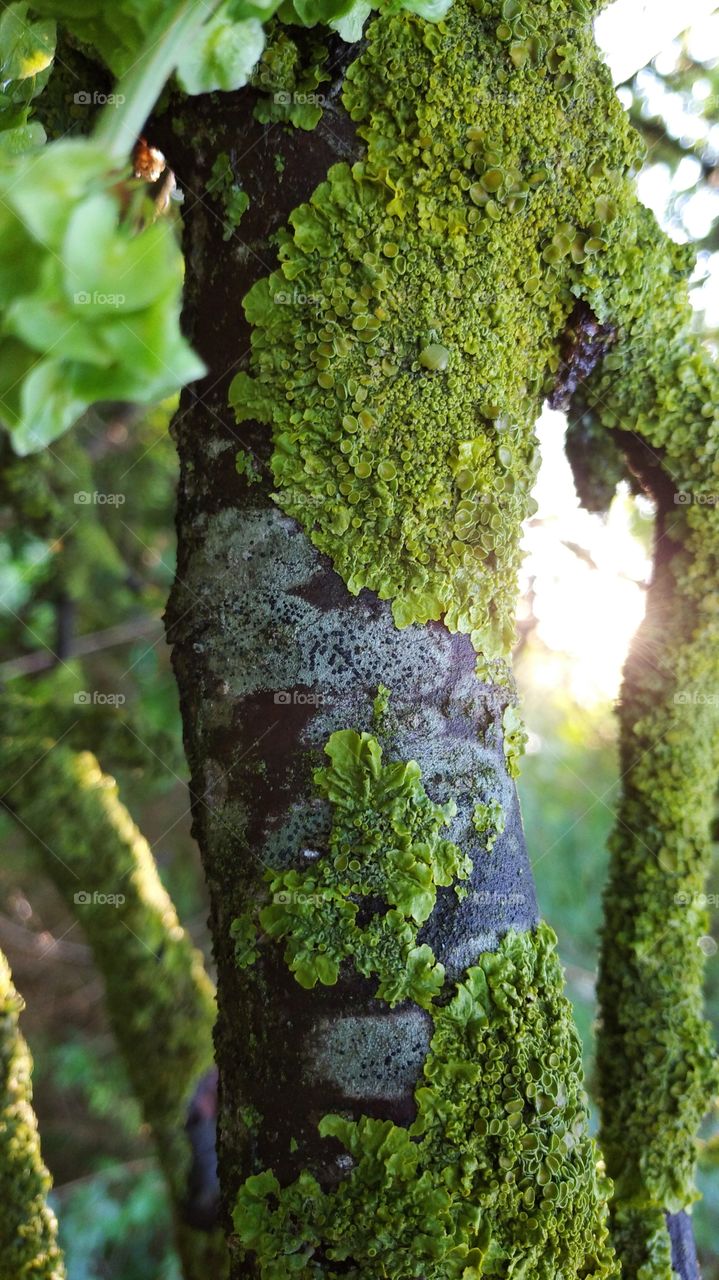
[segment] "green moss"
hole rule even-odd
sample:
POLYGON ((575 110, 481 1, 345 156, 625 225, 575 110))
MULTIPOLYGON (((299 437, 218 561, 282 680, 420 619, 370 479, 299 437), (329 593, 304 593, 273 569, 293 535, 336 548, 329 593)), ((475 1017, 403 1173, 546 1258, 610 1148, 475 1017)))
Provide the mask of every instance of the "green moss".
POLYGON ((433 1005, 434 1034, 416 1095, 417 1118, 409 1129, 365 1116, 356 1122, 337 1115, 326 1116, 319 1125, 321 1136, 341 1143, 352 1159, 351 1170, 334 1189, 324 1190, 310 1171, 304 1171, 293 1184, 283 1189, 270 1169, 250 1177, 240 1190, 233 1223, 248 1257, 255 1257, 262 1280, 339 1276, 376 1280, 388 1277, 421 1277, 425 1280, 515 1275, 547 1280, 563 1277, 606 1277, 618 1275, 607 1241, 605 1189, 597 1172, 596 1151, 588 1133, 579 1048, 550 929, 541 925, 533 934, 507 934, 496 953, 482 955, 444 1005, 433 1005))
POLYGON ((56 1219, 46 1203, 51 1181, 41 1157, 36 1118, 32 1108, 31 1057, 18 1028, 18 1015, 24 1004, 12 984, 9 966, 0 952, 0 1275, 8 1280, 32 1277, 36 1280, 61 1280, 66 1275, 61 1254, 56 1242, 56 1219))

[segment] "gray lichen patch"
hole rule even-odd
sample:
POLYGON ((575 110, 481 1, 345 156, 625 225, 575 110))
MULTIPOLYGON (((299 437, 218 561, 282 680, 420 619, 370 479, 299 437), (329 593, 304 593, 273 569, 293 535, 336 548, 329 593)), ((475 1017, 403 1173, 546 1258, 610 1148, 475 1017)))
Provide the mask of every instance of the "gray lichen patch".
POLYGON ((306 1043, 307 1075, 312 1084, 327 1085, 341 1092, 348 1100, 371 1099, 377 1101, 401 1100, 412 1090, 428 1053, 433 1027, 430 1015, 414 1006, 390 1012, 347 1016, 319 1021, 306 1043))

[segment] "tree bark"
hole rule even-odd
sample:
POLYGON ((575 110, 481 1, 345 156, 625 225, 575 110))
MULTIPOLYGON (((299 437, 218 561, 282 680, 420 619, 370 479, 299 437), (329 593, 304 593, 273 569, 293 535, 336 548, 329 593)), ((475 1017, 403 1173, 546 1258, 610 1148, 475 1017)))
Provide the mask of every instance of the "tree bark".
MULTIPOLYGON (((332 806, 318 793, 316 773, 332 735, 353 732, 363 751, 371 737, 380 742, 384 763, 416 761, 431 801, 457 803, 445 835, 473 860, 465 896, 446 884, 416 941, 430 947, 452 987, 484 963, 489 973, 501 938, 534 938, 537 913, 503 722, 512 689, 475 676, 475 656, 468 636, 451 634, 441 622, 397 629, 389 604, 365 588, 354 596, 302 529, 273 502, 269 431, 254 421, 237 428, 227 407, 230 378, 247 363, 250 333, 239 300, 276 263, 272 234, 323 179, 331 163, 363 155, 333 82, 322 121, 312 133, 272 130, 253 122, 253 91, 175 106, 174 139, 158 120, 154 133, 185 191, 186 331, 211 370, 205 381, 184 394, 173 428, 181 465, 178 517, 178 570, 167 613, 167 632, 180 691, 196 835, 201 849, 211 898, 211 922, 218 973, 216 1052, 220 1076, 220 1170, 228 1223, 240 1190, 251 1198, 269 1168, 282 1187, 309 1174, 323 1194, 342 1190, 356 1161, 317 1129, 328 1112, 338 1113, 362 1134, 366 1121, 386 1122, 393 1143, 418 1119, 417 1090, 429 1057, 435 1016, 411 999, 390 1007, 377 998, 374 981, 342 964, 338 979, 303 990, 269 937, 236 930, 267 903, 269 878, 322 865, 332 844, 332 806), (238 235, 227 240, 224 220, 206 194, 216 157, 227 154, 251 202, 238 235), (505 817, 491 849, 476 823, 477 807, 495 804, 505 817)), ((611 1275, 603 1208, 579 1087, 581 1067, 554 959, 527 975, 526 1004, 538 1003, 564 1050, 554 1087, 577 1128, 576 1165, 567 1177, 582 1202, 568 1241, 547 1245, 545 1264, 581 1268, 581 1274, 611 1275)), ((240 1209, 230 1241, 233 1276, 285 1276, 281 1244, 275 1261, 250 1244, 252 1214, 240 1209)), ((381 1274, 350 1240, 349 1224, 338 1254, 318 1238, 308 1245, 306 1274, 381 1274)), ((489 1249, 535 1258, 515 1222, 507 1221, 495 1240, 467 1226, 459 1274, 469 1276, 489 1249)), ((519 1042, 522 1013, 511 1037, 495 1008, 498 1029, 478 1051, 505 1061, 505 1081, 529 1068, 519 1042)), ((360 1205, 360 1215, 385 1217, 389 1178, 360 1205)), ((384 1274, 430 1274, 430 1262, 412 1261, 408 1244, 398 1271, 386 1257, 384 1274)), ((308 1211, 288 1233, 290 1253, 314 1234, 308 1211)), ((488 1161, 488 1185, 504 1166, 490 1139, 480 1157, 488 1161)), ((526 1219, 536 1191, 529 1179, 515 1213, 526 1219)), ((390 1232, 413 1230, 397 1211, 390 1232)), ((461 1148, 460 1135, 445 1149, 451 1163, 461 1148)), ((335 71, 339 45, 330 40, 329 65, 335 71)), ((273 1215, 269 1202, 257 1217, 269 1225, 273 1215)), ((545 1053, 539 1021, 534 1048, 545 1053)), ((439 1169, 433 1176, 434 1193, 442 1197, 439 1169)))

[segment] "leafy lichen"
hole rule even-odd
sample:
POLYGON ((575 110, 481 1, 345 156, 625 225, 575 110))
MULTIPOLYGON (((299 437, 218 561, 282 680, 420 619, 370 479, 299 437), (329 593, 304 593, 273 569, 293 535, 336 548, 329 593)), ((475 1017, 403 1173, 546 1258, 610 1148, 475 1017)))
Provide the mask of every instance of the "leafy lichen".
POLYGON ((422 786, 419 767, 414 761, 383 765, 381 747, 371 735, 350 730, 333 733, 325 749, 331 764, 315 772, 315 785, 334 807, 327 855, 306 871, 288 870, 268 874, 273 901, 259 912, 262 929, 271 938, 285 940, 285 958, 300 985, 310 989, 318 982, 328 985, 336 983, 341 963, 349 958, 361 974, 380 977, 377 996, 393 1006, 408 997, 427 1008, 442 986, 444 971, 427 944, 417 945, 417 933, 434 909, 438 888, 468 877, 472 863, 453 843, 441 837, 441 830, 455 813, 455 804, 433 804, 422 786), (357 921, 362 900, 380 900, 383 910, 374 912, 366 926, 357 921))
POLYGON ((280 268, 254 286, 244 304, 253 329, 253 377, 240 373, 231 391, 239 419, 253 416, 272 423, 277 501, 331 558, 352 592, 368 586, 391 602, 398 626, 442 618, 450 629, 468 632, 485 656, 505 655, 511 643, 521 520, 533 510, 530 493, 538 460, 533 430, 547 373, 559 365, 558 340, 583 281, 605 250, 607 225, 617 212, 611 196, 636 159, 607 72, 595 60, 585 5, 523 3, 506 22, 494 4, 459 1, 436 27, 407 15, 379 19, 369 28, 367 49, 348 70, 343 99, 367 147, 361 162, 336 165, 280 236, 280 268), (290 281, 298 296, 319 299, 317 318, 305 308, 282 306, 290 281))
POLYGON ((233 1223, 247 1258, 253 1257, 263 1280, 328 1276, 477 1280, 481 1276, 530 1275, 538 1280, 608 1278, 618 1274, 607 1240, 606 1188, 588 1132, 579 1047, 550 928, 505 936, 496 952, 482 954, 450 991, 429 947, 415 947, 417 929, 433 912, 437 885, 458 882, 469 873, 469 860, 438 835, 450 811, 429 801, 414 763, 382 764, 380 747, 370 735, 347 731, 333 733, 326 748, 331 764, 315 773, 316 785, 332 806, 333 823, 327 851, 314 860, 310 871, 284 871, 270 880, 274 902, 259 913, 266 935, 285 942, 285 958, 301 986, 336 981, 340 963, 350 962, 361 974, 378 976, 376 998, 391 1007, 401 1000, 413 1001, 431 1014, 432 1037, 415 1090, 416 1118, 407 1129, 389 1120, 326 1115, 319 1124, 320 1136, 340 1144, 350 1157, 345 1178, 328 1191, 308 1168, 284 1188, 270 1168, 251 1175, 240 1188, 233 1223), (375 904, 375 914, 365 930, 356 924, 359 904, 375 904))
POLYGON ((417 1118, 408 1130, 387 1120, 328 1115, 319 1123, 321 1136, 341 1143, 352 1159, 351 1170, 335 1189, 326 1191, 308 1169, 284 1189, 270 1169, 249 1177, 239 1192, 233 1225, 248 1256, 254 1256, 263 1280, 342 1276, 378 1280, 382 1277, 422 1277, 426 1280, 479 1280, 480 1276, 524 1275, 549 1280, 558 1276, 604 1279, 619 1274, 607 1242, 606 1189, 597 1170, 597 1153, 588 1132, 578 1040, 565 996, 552 931, 541 925, 533 934, 507 934, 497 952, 480 956, 445 1005, 432 1004, 434 1034, 416 1094, 417 1118))
POLYGON ((239 225, 250 204, 250 198, 236 179, 230 157, 227 153, 221 152, 216 157, 212 167, 210 179, 207 185, 207 192, 220 202, 223 208, 225 228, 222 239, 229 240, 239 225))
MULTIPOLYGON (((701 911, 694 907, 709 860, 707 805, 719 756, 717 596, 707 585, 719 577, 719 503, 716 499, 719 373, 693 336, 686 284, 692 253, 669 242, 637 199, 633 178, 642 152, 595 47, 588 20, 600 5, 578 0, 506 0, 501 4, 459 0, 436 27, 407 15, 382 17, 369 28, 367 48, 349 70, 343 97, 367 150, 358 164, 335 166, 280 236, 280 267, 253 287, 244 304, 253 330, 252 376, 241 372, 232 389, 239 420, 254 416, 272 425, 277 500, 331 559, 352 592, 367 586, 391 602, 397 626, 441 618, 451 630, 468 631, 484 659, 506 654, 511 639, 520 523, 528 512, 537 451, 532 428, 544 395, 552 393, 562 361, 561 336, 578 301, 613 332, 612 350, 575 399, 597 431, 620 427, 645 443, 678 495, 664 500, 665 528, 678 549, 667 611, 650 636, 651 654, 661 653, 661 672, 643 679, 639 698, 626 697, 622 724, 628 791, 615 844, 604 947, 603 1129, 610 1172, 617 1174, 617 1242, 633 1256, 665 1257, 667 1240, 660 1213, 693 1200, 694 1132, 715 1080, 711 1047, 701 1015, 701 911), (278 304, 288 286, 320 302, 319 314, 278 304), (675 700, 691 690, 705 697, 699 715, 681 720, 675 700)), ((515 774, 524 736, 513 707, 504 722, 507 763, 515 774)))

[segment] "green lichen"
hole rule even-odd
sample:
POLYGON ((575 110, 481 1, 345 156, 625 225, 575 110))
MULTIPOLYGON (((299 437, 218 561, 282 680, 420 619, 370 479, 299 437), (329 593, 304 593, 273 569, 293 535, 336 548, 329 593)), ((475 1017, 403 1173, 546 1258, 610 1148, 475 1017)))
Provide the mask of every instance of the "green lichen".
MULTIPOLYGON (((189 1149, 182 1130, 188 1098, 199 1077, 212 1064, 212 1032, 215 1016, 214 991, 200 954, 191 943, 160 880, 151 850, 121 803, 114 780, 103 774, 95 757, 46 738, 42 723, 43 711, 18 698, 4 697, 0 754, 3 776, 18 779, 13 788, 11 813, 39 856, 43 868, 80 924, 105 987, 107 1013, 145 1121, 156 1140, 159 1158, 176 1207, 185 1199, 189 1149), (32 833, 53 830, 53 849, 32 833)), ((179 1224, 177 1240, 189 1276, 224 1272, 219 1260, 227 1255, 219 1232, 201 1234, 179 1224)), ((4 1254, 0 1250, 0 1277, 4 1254)))
POLYGON ((506 823, 506 817, 500 802, 494 799, 487 803, 478 802, 475 806, 472 817, 473 825, 477 833, 485 837, 485 850, 490 853, 499 835, 503 833, 506 823))
POLYGON ((381 683, 377 686, 377 693, 373 701, 373 708, 372 717, 375 728, 379 731, 383 729, 386 723, 390 704, 391 692, 388 687, 381 683))
POLYGON ((244 304, 253 330, 252 378, 241 373, 231 391, 239 419, 255 416, 272 424, 277 502, 300 521, 354 593, 367 586, 391 602, 398 626, 442 618, 450 629, 468 632, 484 656, 506 655, 512 640, 520 523, 533 509, 530 493, 538 461, 533 430, 547 373, 559 365, 559 335, 604 246, 613 193, 636 159, 607 72, 596 61, 584 10, 527 2, 512 20, 512 32, 532 41, 532 56, 520 68, 499 36, 496 6, 460 0, 436 27, 408 15, 380 19, 368 29, 368 47, 347 73, 343 98, 367 149, 356 165, 337 164, 280 236, 280 267, 253 287, 244 304), (320 299, 319 314, 276 304, 289 282, 300 296, 320 299))
POLYGON ((218 154, 213 164, 210 178, 207 184, 207 192, 222 204, 224 216, 224 224, 223 240, 229 240, 240 224, 243 216, 250 204, 250 198, 236 179, 230 157, 223 152, 218 154))
POLYGON ((18 1015, 24 1005, 12 983, 9 967, 4 956, 0 952, 0 1276, 5 1280, 22 1280, 25 1276, 38 1280, 62 1280, 66 1273, 56 1239, 57 1222, 47 1203, 51 1180, 42 1160, 35 1116, 32 1108, 31 1057, 18 1027, 18 1015))
POLYGON ((242 969, 251 966, 258 957, 259 953, 257 947, 259 936, 255 923, 249 913, 245 913, 234 920, 231 926, 231 935, 235 944, 235 962, 238 968, 242 969))
POLYGON ((328 54, 326 43, 321 40, 308 38, 296 32, 291 36, 286 28, 276 21, 269 24, 267 45, 253 76, 252 83, 263 95, 254 108, 255 119, 264 124, 287 123, 304 130, 313 130, 323 115, 324 95, 317 90, 321 84, 331 78, 325 66, 328 54))
MULTIPOLYGON (((708 928, 703 889, 712 859, 711 839, 719 736, 714 690, 719 686, 717 629, 701 621, 686 585, 691 582, 687 552, 681 551, 678 565, 660 566, 649 596, 648 611, 628 663, 620 710, 623 788, 616 829, 612 837, 610 876, 606 892, 599 988, 601 1023, 598 1044, 598 1072, 602 1109, 602 1146, 616 1186, 617 1247, 630 1274, 631 1259, 661 1257, 656 1239, 663 1212, 684 1210, 695 1198, 696 1130, 719 1086, 719 1073, 710 1029, 703 1016, 704 955, 700 943, 708 928)), ((666 1264, 648 1268, 649 1280, 670 1280, 666 1264)))
MULTIPOLYGON (((239 374, 232 392, 239 419, 253 416, 272 425, 276 499, 331 559, 352 593, 367 586, 391 602, 397 626, 442 618, 450 629, 470 633, 485 665, 511 645, 520 522, 529 513, 537 449, 532 430, 543 396, 553 390, 562 360, 561 336, 578 301, 616 333, 611 352, 575 398, 578 414, 590 412, 597 431, 616 428, 646 444, 666 482, 661 501, 663 552, 675 561, 644 650, 652 659, 623 694, 622 732, 626 794, 614 843, 604 939, 600 1057, 607 1166, 617 1178, 615 1231, 630 1274, 635 1258, 651 1280, 664 1280, 668 1242, 661 1214, 693 1200, 694 1131, 715 1084, 715 1067, 701 1008, 700 894, 709 858, 707 798, 713 794, 719 750, 719 600, 711 585, 719 578, 719 371, 694 336, 686 286, 692 254, 669 242, 637 199, 633 179, 641 152, 593 42, 589 21, 598 4, 507 0, 502 4, 457 0, 446 20, 433 27, 409 15, 384 17, 371 25, 366 49, 348 72, 343 99, 367 148, 358 164, 336 166, 280 235, 279 270, 253 287, 245 303, 253 331, 252 376, 239 374), (289 283, 314 309, 276 305, 289 283), (675 699, 703 695, 692 718, 675 699)), ((514 707, 503 719, 507 765, 515 777, 524 736, 514 707)))
POLYGON ((241 1189, 233 1217, 236 1231, 248 1257, 253 1257, 263 1280, 343 1276, 374 1280, 390 1276, 443 1280, 478 1280, 482 1276, 525 1276, 537 1280, 618 1276, 607 1238, 605 1187, 597 1170, 597 1152, 587 1132, 586 1104, 581 1086, 581 1056, 550 928, 541 925, 533 934, 506 934, 497 952, 481 955, 444 1005, 433 1004, 434 1035, 416 1092, 417 1118, 407 1130, 386 1120, 328 1115, 319 1124, 320 1135, 340 1142, 352 1159, 352 1168, 335 1189, 325 1191, 308 1169, 284 1189, 270 1169, 248 1178, 241 1189))
POLYGON ((427 1008, 442 986, 444 971, 427 944, 417 945, 417 933, 434 909, 438 888, 468 877, 472 862, 440 833, 457 810, 453 802, 438 806, 427 797, 416 762, 382 764, 382 750, 371 735, 350 730, 333 733, 325 749, 331 765, 317 770, 313 778, 321 794, 333 805, 333 823, 326 855, 305 872, 292 869, 267 874, 273 901, 259 911, 259 922, 266 936, 285 941, 285 959, 300 985, 311 990, 318 982, 330 986, 337 981, 341 964, 348 959, 362 975, 379 977, 377 996, 393 1006, 408 998, 427 1008), (362 900, 381 900, 383 912, 375 912, 365 926, 357 921, 362 900))
POLYGON ((509 704, 504 710, 502 719, 503 733, 503 749, 508 772, 511 777, 516 779, 520 774, 520 767, 519 762, 524 752, 527 740, 527 734, 521 717, 517 709, 513 704, 509 704))
POLYGON ((248 450, 242 448, 237 452, 236 459, 236 471, 247 479, 249 484, 261 483, 261 474, 256 459, 248 450))

